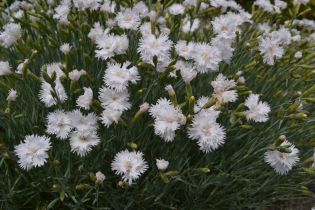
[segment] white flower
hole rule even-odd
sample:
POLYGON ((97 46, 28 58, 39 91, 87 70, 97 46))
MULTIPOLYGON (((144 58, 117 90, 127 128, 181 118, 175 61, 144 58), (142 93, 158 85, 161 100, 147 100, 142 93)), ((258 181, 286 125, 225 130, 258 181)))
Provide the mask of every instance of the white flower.
POLYGON ((83 130, 81 131, 73 131, 70 135, 70 141, 71 151, 77 154, 82 157, 87 155, 92 149, 92 147, 93 147, 99 144, 100 140, 95 131, 89 130, 83 130))
POLYGON ((127 50, 129 45, 129 41, 126 35, 122 35, 120 36, 108 34, 109 35, 104 35, 96 40, 97 48, 97 50, 95 50, 97 59, 98 58, 103 58, 101 59, 105 60, 115 55, 117 55, 125 53, 127 50))
POLYGON ((82 88, 84 89, 84 94, 79 97, 76 102, 78 106, 87 110, 89 110, 93 100, 93 92, 91 88, 87 88, 86 87, 82 88))
POLYGON ((112 63, 108 64, 107 69, 104 76, 104 80, 106 85, 118 91, 122 91, 126 90, 129 82, 135 84, 140 78, 138 74, 138 71, 136 67, 132 67, 128 68, 130 64, 130 62, 126 62, 122 64, 114 63, 112 63))
POLYGON ((297 51, 294 55, 295 58, 298 59, 302 58, 303 55, 301 51, 297 51))
POLYGON ((274 5, 274 9, 276 13, 281 13, 281 10, 285 10, 283 9, 287 8, 287 3, 283 1, 279 0, 275 0, 274 5))
POLYGON ((165 88, 165 90, 168 92, 169 96, 175 96, 176 94, 172 86, 173 85, 168 84, 170 85, 166 85, 165 88))
POLYGON ((309 3, 311 1, 309 0, 293 0, 293 4, 304 4, 305 5, 309 3))
POLYGON ((40 101, 42 101, 45 105, 46 107, 50 107, 54 105, 56 105, 58 100, 62 103, 64 103, 68 98, 68 97, 62 84, 60 80, 58 79, 56 79, 54 88, 56 93, 56 97, 52 95, 53 89, 49 83, 42 81, 41 85, 41 89, 39 95, 40 101))
POLYGON ((114 1, 108 0, 104 0, 104 2, 102 6, 101 4, 100 10, 104 12, 110 13, 114 13, 115 11, 116 3, 114 1))
POLYGON ((82 11, 87 9, 96 10, 100 7, 100 4, 101 0, 74 0, 73 2, 75 7, 82 11))
POLYGON ((234 39, 236 34, 235 33, 237 29, 238 24, 235 18, 236 16, 232 13, 228 13, 228 14, 217 17, 212 21, 211 22, 214 32, 219 36, 226 39, 234 39))
POLYGON ((186 59, 187 60, 191 59, 192 58, 193 58, 195 43, 191 42, 187 43, 186 41, 180 40, 179 40, 175 46, 175 49, 179 56, 180 56, 186 59))
POLYGON ((49 134, 54 134, 58 137, 56 138, 62 139, 62 140, 67 138, 72 128, 71 123, 71 121, 68 115, 62 110, 57 110, 53 112, 48 114, 47 119, 47 127, 46 132, 49 134))
POLYGON ((213 110, 209 109, 207 110, 202 110, 197 114, 194 116, 192 125, 191 126, 188 130, 188 134, 191 139, 196 140, 201 150, 206 153, 211 152, 217 149, 217 148, 225 143, 225 139, 226 135, 224 128, 215 121, 218 117, 220 112, 213 110))
POLYGON ((8 95, 6 99, 8 100, 6 101, 13 102, 11 101, 16 101, 16 99, 18 95, 17 96, 17 91, 14 89, 10 89, 8 95))
POLYGON ((16 146, 14 151, 16 155, 17 155, 19 159, 18 162, 21 168, 25 170, 29 170, 35 167, 39 167, 44 165, 47 161, 48 156, 47 152, 51 147, 50 139, 48 137, 44 136, 33 135, 29 135, 24 138, 23 142, 16 146))
POLYGON ((271 31, 271 26, 267 23, 262 23, 258 24, 258 27, 259 31, 267 33, 269 33, 270 29, 271 31))
POLYGON ((159 170, 164 171, 168 168, 169 164, 169 162, 163 159, 156 159, 156 165, 158 169, 159 170))
POLYGON ((245 106, 249 108, 249 110, 244 112, 245 115, 247 120, 252 120, 256 122, 266 122, 268 119, 268 114, 271 110, 270 111, 270 106, 265 102, 263 102, 259 101, 259 95, 255 94, 251 94, 246 100, 245 102, 245 106))
POLYGON ((117 124, 123 112, 124 111, 130 109, 131 105, 129 101, 129 94, 127 90, 120 91, 118 92, 113 89, 106 87, 102 87, 100 90, 99 95, 99 99, 101 103, 101 104, 104 109, 101 116, 102 123, 107 127, 109 127, 112 123, 116 123, 117 124))
POLYGON ((124 29, 128 29, 137 30, 141 22, 139 15, 140 14, 138 14, 129 8, 123 11, 119 12, 118 13, 116 17, 116 20, 118 24, 119 27, 124 29))
POLYGON ((150 105, 146 102, 144 103, 139 106, 139 111, 142 113, 144 113, 148 111, 150 107, 150 105))
POLYGON ((71 49, 71 47, 69 43, 65 43, 60 46, 60 51, 64 54, 66 55, 69 54, 69 53, 71 49))
POLYGON ((129 152, 127 149, 116 154, 113 161, 111 165, 112 170, 118 175, 121 175, 124 181, 128 181, 129 184, 132 184, 133 181, 139 178, 141 174, 142 174, 148 169, 148 165, 146 161, 143 158, 143 153, 141 152, 129 152))
POLYGON ((47 72, 45 73, 49 74, 47 75, 51 77, 53 73, 56 73, 56 78, 58 79, 66 75, 65 74, 61 69, 60 67, 60 63, 50 63, 52 64, 47 64, 46 67, 47 67, 46 70, 47 72))
POLYGON ((95 175, 96 179, 96 183, 100 184, 103 183, 103 182, 106 178, 104 174, 102 172, 98 171, 95 175))
POLYGON ((254 5, 256 5, 264 10, 264 11, 272 13, 274 12, 274 8, 270 1, 271 0, 256 0, 254 3, 254 5))
POLYGON ((174 140, 175 136, 175 131, 180 127, 182 120, 182 111, 178 108, 176 108, 172 105, 170 101, 164 98, 158 100, 157 104, 152 106, 149 110, 150 114, 154 119, 154 126, 155 134, 161 137, 164 141, 169 142, 174 140))
POLYGON ((180 4, 172 4, 168 9, 168 10, 170 14, 175 15, 184 14, 185 10, 185 7, 180 4))
POLYGON ((80 70, 79 72, 76 68, 75 70, 71 71, 68 76, 69 76, 70 80, 74 81, 78 81, 80 78, 82 76, 87 74, 85 70, 80 70))
POLYGON ((199 28, 200 24, 200 20, 196 18, 197 19, 193 19, 191 22, 191 19, 185 18, 183 22, 182 31, 186 33, 191 33, 195 31, 199 28))
POLYGON ((61 24, 65 24, 65 25, 69 24, 68 17, 68 15, 70 11, 71 1, 69 0, 63 0, 55 9, 55 15, 54 13, 53 18, 58 20, 61 24))
POLYGON ((261 54, 262 54, 264 62, 268 64, 269 65, 274 65, 274 59, 276 59, 281 58, 284 54, 284 50, 280 45, 279 41, 278 40, 274 40, 268 37, 264 38, 260 38, 259 49, 261 54))
POLYGON ((88 36, 92 41, 96 42, 96 40, 100 39, 102 37, 107 35, 108 34, 108 30, 104 30, 104 29, 100 24, 99 22, 95 22, 92 29, 90 31, 88 35, 88 36))
POLYGON ((286 28, 282 27, 278 30, 274 31, 267 35, 270 36, 272 40, 274 40, 278 41, 278 43, 285 46, 289 45, 292 41, 292 37, 291 32, 286 28))
POLYGON ((202 110, 204 105, 209 101, 209 97, 207 97, 203 96, 199 98, 196 103, 194 107, 194 113, 197 113, 202 110))
POLYGON ((162 62, 165 60, 169 60, 170 52, 170 50, 172 46, 172 41, 170 41, 166 35, 162 34, 158 37, 154 37, 156 36, 151 34, 142 37, 139 44, 138 51, 140 54, 143 61, 143 62, 148 63, 154 65, 153 60, 154 56, 156 56, 158 61, 162 62))
POLYGON ((179 60, 180 61, 177 61, 175 65, 176 65, 176 69, 179 69, 180 71, 180 73, 185 83, 188 84, 197 76, 197 72, 193 64, 192 63, 179 60))
POLYGON ((149 11, 149 9, 143 1, 139 1, 138 3, 133 6, 132 11, 140 15, 140 17, 145 17, 149 11))
POLYGON ((11 67, 8 61, 0 61, 0 76, 8 75, 12 73, 11 68, 11 67))
POLYGON ((216 99, 218 104, 219 105, 230 102, 234 102, 236 101, 238 96, 236 90, 230 90, 236 87, 236 82, 233 80, 228 80, 224 75, 220 74, 219 74, 216 79, 216 80, 211 82, 212 87, 214 88, 214 92, 213 95, 216 99))
POLYGON ((217 71, 219 66, 219 64, 222 60, 220 51, 216 48, 207 44, 203 43, 199 43, 195 45, 195 47, 194 52, 192 56, 197 66, 196 69, 199 73, 205 73, 211 71, 217 71))
POLYGON ((98 128, 98 124, 97 122, 98 118, 97 117, 94 113, 89 113, 88 115, 84 115, 79 111, 81 110, 75 110, 71 112, 67 115, 69 116, 71 121, 71 125, 78 131, 94 131, 98 128))
POLYGON ((28 63, 29 61, 29 59, 25 59, 22 63, 19 64, 15 72, 19 74, 22 74, 23 72, 22 73, 24 65, 28 63))
POLYGON ((21 25, 19 24, 13 23, 9 23, 3 26, 4 32, 3 30, 0 34, 0 45, 1 45, 6 48, 10 48, 13 44, 15 44, 17 40, 21 38, 22 34, 21 29, 21 25))
POLYGON ((113 110, 122 111, 124 111, 130 109, 131 105, 129 101, 129 95, 127 90, 118 92, 110 88, 104 87, 103 86, 100 90, 99 95, 99 99, 101 102, 103 108, 109 108, 113 110))
POLYGON ((103 110, 103 111, 101 115, 101 118, 100 118, 102 122, 105 127, 109 127, 112 123, 116 123, 117 124, 123 112, 122 110, 117 110, 107 107, 103 110))
POLYGON ((278 174, 283 175, 287 174, 292 168, 292 167, 296 165, 299 160, 298 153, 299 155, 299 150, 291 143, 287 141, 285 141, 279 146, 284 147, 286 147, 292 151, 288 153, 281 152, 277 150, 269 151, 265 152, 264 156, 265 162, 269 164, 278 174))
POLYGON ((231 39, 226 39, 219 36, 217 36, 211 40, 212 45, 217 49, 218 53, 220 53, 221 59, 227 63, 229 64, 233 55, 234 48, 231 47, 233 40, 231 39))

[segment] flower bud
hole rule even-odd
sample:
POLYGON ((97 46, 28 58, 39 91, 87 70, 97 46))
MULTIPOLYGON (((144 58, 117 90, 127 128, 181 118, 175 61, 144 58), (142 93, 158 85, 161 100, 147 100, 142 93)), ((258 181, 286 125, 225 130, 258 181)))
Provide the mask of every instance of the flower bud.
POLYGON ((98 171, 95 175, 96 179, 96 183, 99 184, 103 183, 103 182, 106 178, 104 174, 102 172, 98 171))
POLYGON ((168 93, 170 97, 171 97, 175 96, 175 92, 172 86, 173 85, 167 85, 165 88, 165 89, 168 93))
POLYGON ((141 105, 140 106, 139 112, 143 113, 148 111, 149 107, 149 104, 146 102, 141 105))
POLYGON ((156 165, 158 169, 158 170, 163 171, 165 171, 169 165, 169 162, 163 159, 156 159, 156 165))

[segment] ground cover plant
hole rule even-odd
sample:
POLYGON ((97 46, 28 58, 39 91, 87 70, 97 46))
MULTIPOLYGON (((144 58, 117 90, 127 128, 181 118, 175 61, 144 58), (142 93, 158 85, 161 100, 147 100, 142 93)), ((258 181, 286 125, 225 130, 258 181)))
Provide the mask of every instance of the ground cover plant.
POLYGON ((128 1, 118 0, 26 0, 0 3, 0 189, 0 209, 238 209, 294 208, 295 203, 309 208, 314 205, 315 177, 315 119, 314 115, 315 93, 315 21, 304 18, 312 11, 308 0, 280 1, 258 0, 252 2, 251 7, 245 9, 234 0, 187 0, 183 1, 165 0, 128 1))

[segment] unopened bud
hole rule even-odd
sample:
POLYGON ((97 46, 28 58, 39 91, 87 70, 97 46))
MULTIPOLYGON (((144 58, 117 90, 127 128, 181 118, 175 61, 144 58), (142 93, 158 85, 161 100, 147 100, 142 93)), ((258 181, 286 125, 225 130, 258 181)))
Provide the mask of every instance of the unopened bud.
POLYGON ((175 92, 172 86, 173 85, 167 85, 165 88, 165 89, 168 93, 170 97, 171 97, 175 96, 175 92))

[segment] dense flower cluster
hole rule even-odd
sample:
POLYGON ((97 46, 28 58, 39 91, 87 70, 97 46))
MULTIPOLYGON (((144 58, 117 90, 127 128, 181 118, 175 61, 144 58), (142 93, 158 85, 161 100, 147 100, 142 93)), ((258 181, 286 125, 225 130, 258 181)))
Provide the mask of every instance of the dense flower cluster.
MULTIPOLYGON (((170 1, 131 1, 131 5, 123 1, 97 0, 53 0, 33 1, 17 1, 0 9, 2 16, 0 34, 0 52, 17 53, 14 57, 0 57, 0 93, 4 92, 7 106, 3 113, 14 116, 21 111, 15 106, 21 97, 25 100, 28 95, 38 103, 45 119, 32 120, 34 128, 24 131, 22 141, 14 145, 14 153, 21 168, 27 170, 43 166, 58 157, 57 145, 64 144, 70 148, 67 152, 73 152, 77 158, 106 157, 107 166, 123 180, 117 185, 123 187, 130 186, 146 173, 157 168, 163 181, 167 184, 176 171, 166 171, 173 166, 171 160, 166 156, 167 161, 154 154, 155 148, 146 147, 153 141, 163 146, 187 143, 203 157, 221 152, 242 150, 240 141, 233 146, 235 132, 248 142, 260 131, 272 129, 272 137, 248 148, 245 157, 254 151, 258 151, 256 158, 266 166, 270 165, 278 175, 286 175, 295 167, 299 167, 302 152, 294 144, 279 136, 288 129, 299 124, 289 124, 290 120, 306 120, 311 110, 308 105, 314 103, 312 96, 315 87, 304 86, 298 91, 296 83, 290 85, 291 78, 312 81, 313 72, 305 72, 315 66, 310 62, 314 58, 312 52, 314 45, 306 46, 315 41, 315 21, 304 18, 297 19, 300 6, 306 7, 309 2, 305 0, 283 1, 255 0, 251 13, 233 0, 200 0, 170 1), (295 8, 288 13, 294 17, 274 22, 262 16, 278 17, 291 7, 295 8), (124 148, 109 148, 111 144, 129 146, 133 151, 124 148), (121 142, 114 142, 114 136, 119 136, 121 142), (153 134, 144 135, 147 130, 153 134), (143 126, 137 130, 138 125, 143 126)), ((100 185, 113 179, 97 170, 91 173, 95 184, 100 185)), ((220 156, 226 161, 226 157, 232 157, 231 153, 220 156)), ((196 170, 208 174, 206 168, 196 170)), ((28 106, 33 106, 30 100, 28 106)))

